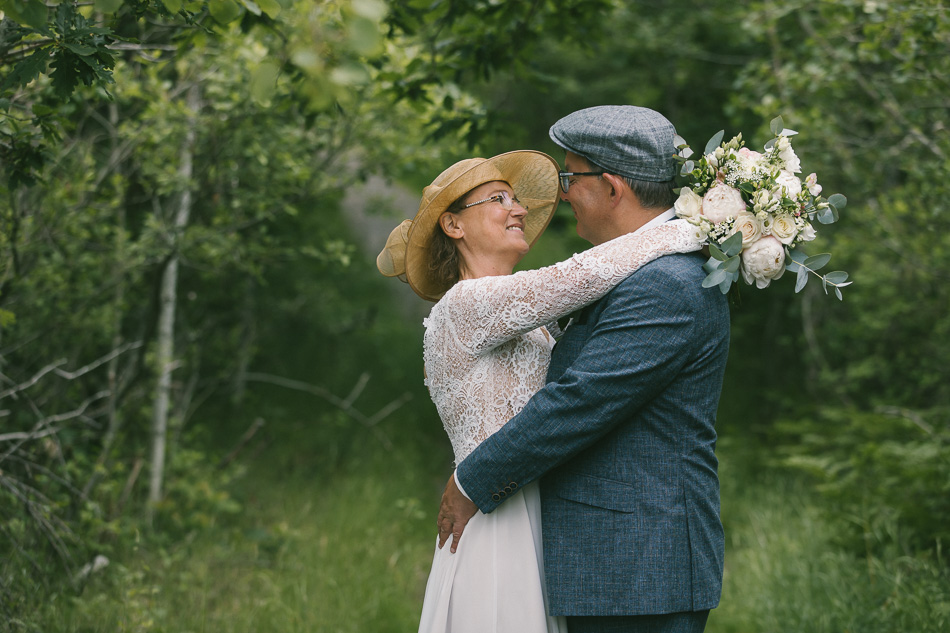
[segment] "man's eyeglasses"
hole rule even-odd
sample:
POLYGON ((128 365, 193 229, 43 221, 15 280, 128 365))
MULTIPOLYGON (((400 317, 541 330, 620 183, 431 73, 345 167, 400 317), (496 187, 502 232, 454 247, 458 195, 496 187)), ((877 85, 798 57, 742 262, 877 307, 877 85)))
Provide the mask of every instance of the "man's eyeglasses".
POLYGON ((560 187, 563 193, 568 193, 571 183, 571 177, 578 176, 600 176, 607 172, 602 171, 582 172, 567 172, 559 171, 559 179, 560 187))
POLYGON ((527 210, 527 207, 521 204, 517 197, 514 197, 506 191, 501 191, 500 193, 491 197, 478 201, 464 205, 463 209, 489 202, 495 201, 500 203, 504 209, 510 211, 515 202, 527 210))

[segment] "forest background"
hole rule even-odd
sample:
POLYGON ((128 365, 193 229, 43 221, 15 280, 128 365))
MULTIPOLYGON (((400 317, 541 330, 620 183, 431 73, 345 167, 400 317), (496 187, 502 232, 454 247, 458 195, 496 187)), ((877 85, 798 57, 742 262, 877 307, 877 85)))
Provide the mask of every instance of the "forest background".
MULTIPOLYGON (((812 283, 799 294, 785 277, 762 292, 745 287, 732 307, 732 346, 718 424, 727 554, 724 596, 707 629, 714 632, 946 631, 950 625, 950 573, 945 549, 950 533, 950 192, 949 173, 950 15, 940 0, 684 0, 680 2, 600 0, 330 0, 0 0, 0 631, 413 631, 433 548, 437 502, 452 465, 451 450, 422 383, 421 320, 428 307, 399 282, 379 277, 373 261, 390 227, 415 212, 422 187, 455 159, 529 147, 563 157, 546 136, 551 122, 583 106, 629 102, 663 111, 697 151, 721 128, 759 150, 776 115, 792 128, 804 171, 849 200, 838 224, 821 226, 813 250, 835 253, 831 266, 852 274, 842 302, 812 283)), ((585 248, 564 205, 523 267, 550 264, 585 248)))

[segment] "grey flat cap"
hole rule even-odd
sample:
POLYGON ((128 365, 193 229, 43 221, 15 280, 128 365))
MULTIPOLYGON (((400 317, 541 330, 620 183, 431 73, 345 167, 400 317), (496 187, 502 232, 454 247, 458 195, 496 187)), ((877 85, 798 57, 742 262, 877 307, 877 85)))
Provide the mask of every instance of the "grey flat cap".
POLYGON ((583 156, 612 173, 638 180, 661 182, 673 179, 676 173, 674 137, 675 130, 671 122, 656 111, 641 107, 627 106, 598 106, 577 111, 559 120, 550 128, 549 135, 554 142, 564 149, 583 156))

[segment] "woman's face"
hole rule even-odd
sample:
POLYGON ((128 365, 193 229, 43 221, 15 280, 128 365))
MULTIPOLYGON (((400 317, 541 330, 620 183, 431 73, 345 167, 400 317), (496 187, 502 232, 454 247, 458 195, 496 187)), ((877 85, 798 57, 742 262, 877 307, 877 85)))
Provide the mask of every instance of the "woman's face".
POLYGON ((465 205, 505 194, 512 199, 511 208, 506 209, 502 200, 496 199, 472 206, 455 214, 456 222, 463 232, 462 239, 470 257, 497 259, 506 262, 513 259, 512 267, 530 250, 524 232, 527 211, 519 202, 515 201, 512 188, 504 181, 493 181, 479 186, 471 191, 465 198, 465 205))

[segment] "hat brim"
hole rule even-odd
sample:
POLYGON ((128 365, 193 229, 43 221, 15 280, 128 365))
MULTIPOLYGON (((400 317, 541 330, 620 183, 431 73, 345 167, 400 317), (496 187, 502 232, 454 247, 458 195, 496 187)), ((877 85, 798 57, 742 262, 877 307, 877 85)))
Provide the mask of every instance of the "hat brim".
POLYGON ((449 288, 432 277, 428 265, 428 254, 434 231, 438 230, 438 219, 454 201, 481 184, 500 180, 506 182, 511 186, 515 196, 528 210, 525 220, 525 239, 530 247, 534 244, 549 224, 558 203, 558 175, 559 167, 556 161, 545 153, 530 150, 519 150, 501 154, 486 160, 461 173, 416 214, 408 235, 406 254, 406 277, 413 290, 423 298, 437 302, 449 288))

